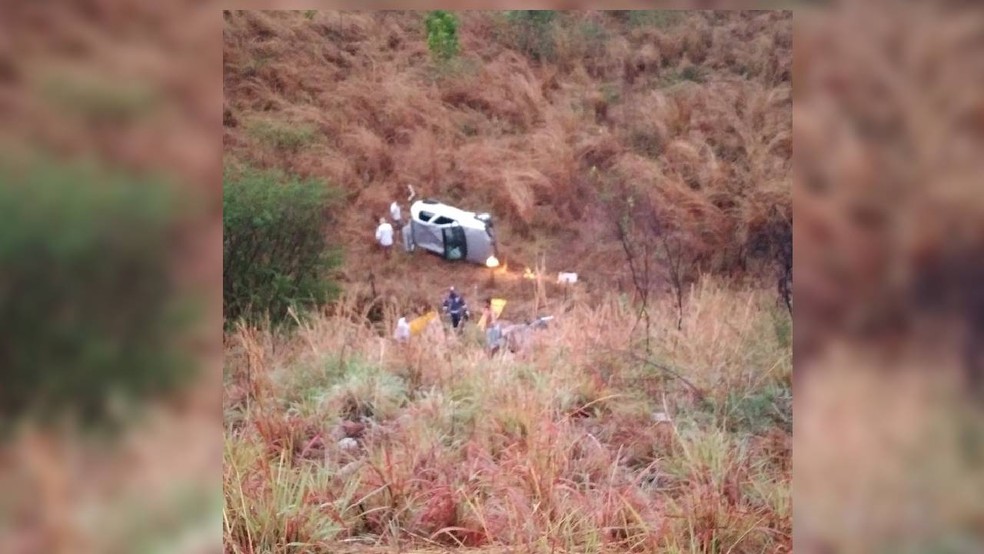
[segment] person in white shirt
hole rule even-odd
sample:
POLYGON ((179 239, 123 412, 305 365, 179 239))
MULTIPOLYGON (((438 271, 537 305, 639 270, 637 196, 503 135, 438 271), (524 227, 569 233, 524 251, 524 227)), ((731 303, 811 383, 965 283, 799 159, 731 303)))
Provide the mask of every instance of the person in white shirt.
POLYGON ((394 335, 394 337, 397 341, 402 343, 408 341, 410 337, 410 327, 405 317, 401 317, 398 321, 394 335))
POLYGON ((389 255, 393 245, 393 233, 394 233, 392 225, 385 220, 385 218, 380 218, 380 223, 376 230, 375 237, 378 243, 382 248, 387 257, 389 255))
POLYGON ((399 237, 402 233, 402 217, 400 205, 394 200, 389 207, 390 215, 396 236, 399 237))

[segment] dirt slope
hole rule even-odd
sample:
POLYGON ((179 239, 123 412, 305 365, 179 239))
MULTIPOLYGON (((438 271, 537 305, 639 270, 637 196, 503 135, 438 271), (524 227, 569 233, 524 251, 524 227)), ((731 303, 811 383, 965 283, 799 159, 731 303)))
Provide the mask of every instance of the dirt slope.
POLYGON ((481 296, 490 292, 532 299, 531 286, 516 275, 543 253, 546 272, 577 271, 590 291, 629 287, 611 216, 603 208, 606 195, 628 186, 658 200, 683 227, 708 236, 702 270, 734 273, 749 271, 756 232, 778 222, 791 221, 790 174, 791 142, 791 15, 787 12, 657 14, 616 12, 558 12, 550 23, 530 33, 500 12, 459 13, 461 53, 452 64, 436 66, 427 48, 422 12, 231 12, 224 15, 225 163, 273 167, 326 180, 344 191, 346 203, 331 234, 348 253, 344 276, 349 288, 399 296, 402 304, 432 302, 449 283, 481 296), (491 281, 486 269, 447 263, 424 253, 383 262, 371 249, 374 224, 394 198, 406 202, 406 184, 413 184, 420 196, 430 196, 495 215, 508 272, 491 281))

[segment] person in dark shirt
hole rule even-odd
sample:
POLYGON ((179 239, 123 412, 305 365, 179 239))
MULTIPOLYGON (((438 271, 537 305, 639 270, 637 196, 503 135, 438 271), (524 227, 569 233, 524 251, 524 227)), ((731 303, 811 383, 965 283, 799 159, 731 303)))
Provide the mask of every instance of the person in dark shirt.
POLYGON ((462 296, 458 294, 453 286, 449 288, 448 294, 443 303, 443 310, 450 316, 453 328, 458 329, 461 321, 467 317, 468 312, 466 303, 462 296))

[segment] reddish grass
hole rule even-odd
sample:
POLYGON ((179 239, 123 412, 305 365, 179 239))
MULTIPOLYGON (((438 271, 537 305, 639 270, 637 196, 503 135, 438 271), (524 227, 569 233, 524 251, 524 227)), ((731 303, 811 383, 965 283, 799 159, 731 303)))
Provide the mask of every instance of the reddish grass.
MULTIPOLYGON (((774 327, 774 317, 785 317, 763 292, 736 291, 707 281, 692 291, 683 328, 676 332, 673 310, 659 309, 652 357, 669 361, 704 393, 701 400, 680 382, 625 355, 640 339, 630 307, 614 297, 598 306, 575 305, 524 350, 488 360, 471 328, 460 338, 440 335, 421 337, 403 348, 384 338, 355 309, 306 321, 292 339, 243 328, 230 335, 228 390, 261 390, 260 397, 226 396, 226 541, 230 553, 282 547, 289 538, 314 548, 333 548, 348 539, 390 544, 617 551, 647 551, 698 544, 701 551, 720 549, 744 552, 789 548, 789 430, 779 425, 728 432, 729 421, 746 416, 730 407, 728 397, 755 398, 771 387, 788 386, 791 356, 774 327), (346 450, 338 440, 346 435, 356 440, 356 450, 346 450), (263 360, 264 369, 247 372, 250 360, 263 360), (656 411, 669 413, 670 422, 654 421, 656 411)), ((387 310, 386 327, 392 326, 396 314, 387 310)))

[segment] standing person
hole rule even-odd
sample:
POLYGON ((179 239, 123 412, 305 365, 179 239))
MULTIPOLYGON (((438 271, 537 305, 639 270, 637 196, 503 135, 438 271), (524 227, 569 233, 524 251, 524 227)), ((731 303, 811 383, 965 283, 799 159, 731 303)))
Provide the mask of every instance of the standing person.
POLYGON ((410 326, 405 317, 400 317, 397 323, 396 329, 394 334, 394 338, 399 342, 403 343, 409 340, 411 331, 410 326))
POLYGON ((497 321, 486 329, 486 351, 490 358, 500 351, 503 341, 502 327, 497 321))
POLYGON ((393 201, 390 206, 389 209, 393 227, 396 233, 399 235, 402 228, 402 218, 401 209, 399 205, 396 201, 393 201))
POLYGON ((494 310, 492 306, 492 299, 489 297, 485 299, 483 308, 483 312, 482 321, 484 321, 486 327, 492 327, 496 322, 496 315, 494 310))
POLYGON ((463 317, 467 317, 467 308, 464 298, 458 294, 453 286, 450 286, 448 294, 443 303, 444 312, 450 315, 453 328, 457 330, 459 327, 463 317))
POLYGON ((486 326, 486 351, 490 357, 496 354, 500 350, 502 336, 501 327, 498 321, 494 310, 492 306, 492 299, 487 297, 483 310, 483 320, 486 326))
POLYGON ((376 230, 375 237, 387 258, 389 256, 393 245, 393 227, 384 218, 380 218, 379 225, 376 230))
POLYGON ((393 201, 389 207, 390 213, 391 218, 395 227, 400 227, 402 220, 401 209, 399 205, 396 201, 393 201))

